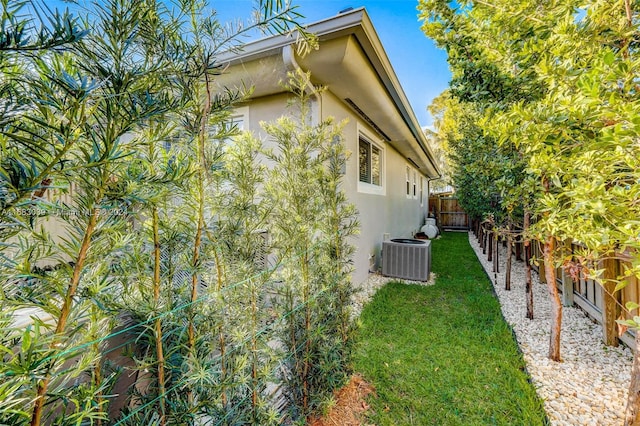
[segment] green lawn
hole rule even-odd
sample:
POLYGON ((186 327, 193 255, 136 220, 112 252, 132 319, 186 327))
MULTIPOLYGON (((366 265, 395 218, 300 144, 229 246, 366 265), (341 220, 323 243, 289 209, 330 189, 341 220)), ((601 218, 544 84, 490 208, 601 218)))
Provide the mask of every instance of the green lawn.
POLYGON ((466 233, 445 233, 443 238, 432 242, 432 267, 437 276, 436 285, 428 287, 414 286, 391 283, 379 290, 370 304, 366 306, 362 314, 361 344, 356 354, 355 369, 376 387, 377 396, 370 397, 369 422, 378 425, 522 425, 531 426, 548 424, 541 404, 524 371, 524 362, 509 328, 501 316, 499 304, 491 290, 491 285, 470 247, 466 233))

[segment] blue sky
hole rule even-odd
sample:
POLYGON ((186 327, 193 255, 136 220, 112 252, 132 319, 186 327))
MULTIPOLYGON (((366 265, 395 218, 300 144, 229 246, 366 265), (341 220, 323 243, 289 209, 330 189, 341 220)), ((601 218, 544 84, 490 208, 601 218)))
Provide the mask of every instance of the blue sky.
MULTIPOLYGON (((418 0, 291 0, 298 6, 298 11, 305 16, 303 23, 310 23, 336 15, 340 11, 350 7, 357 8, 362 6, 366 8, 420 124, 424 126, 432 125, 432 120, 426 109, 433 99, 446 88, 451 77, 446 61, 446 53, 436 48, 431 41, 421 32, 417 9, 418 0)), ((217 10, 222 21, 235 21, 248 18, 254 1, 250 0, 212 0, 210 5, 217 10)), ((69 6, 60 0, 48 1, 51 7, 64 7, 69 6)))

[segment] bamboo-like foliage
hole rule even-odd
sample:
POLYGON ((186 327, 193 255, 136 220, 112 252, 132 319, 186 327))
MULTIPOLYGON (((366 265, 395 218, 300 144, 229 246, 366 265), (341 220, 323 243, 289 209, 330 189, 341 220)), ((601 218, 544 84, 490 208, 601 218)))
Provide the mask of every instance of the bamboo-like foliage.
POLYGON ((267 195, 275 208, 272 214, 274 245, 279 259, 286 259, 295 254, 294 260, 286 262, 281 269, 283 285, 280 291, 279 308, 288 313, 281 340, 290 356, 286 363, 288 370, 285 376, 287 383, 286 396, 291 403, 294 418, 304 418, 318 408, 329 392, 343 382, 349 370, 349 358, 352 336, 347 305, 351 295, 348 274, 348 260, 351 250, 347 239, 356 229, 355 210, 346 200, 339 187, 345 154, 340 147, 342 123, 335 123, 331 118, 313 124, 312 99, 321 96, 321 90, 311 89, 310 76, 298 70, 295 74, 290 74, 287 88, 296 95, 290 106, 292 115, 282 117, 272 124, 265 124, 264 128, 277 146, 268 155, 275 164, 267 185, 267 195))
MULTIPOLYGON (((52 204, 41 198, 42 193, 36 192, 27 205, 23 231, 14 246, 16 266, 8 271, 7 283, 28 279, 38 297, 30 301, 38 309, 36 314, 46 322, 47 338, 39 340, 33 352, 36 356, 32 361, 38 373, 31 376, 32 386, 28 394, 33 403, 28 416, 32 425, 65 421, 71 422, 96 421, 105 418, 103 393, 108 385, 100 362, 100 340, 111 330, 108 302, 104 297, 114 287, 110 266, 119 251, 129 242, 122 229, 125 223, 126 191, 119 183, 122 166, 133 151, 125 135, 141 120, 156 114, 161 108, 142 82, 149 68, 133 68, 122 51, 135 48, 137 41, 128 36, 143 19, 143 8, 139 15, 126 20, 127 4, 109 10, 117 21, 120 32, 114 30, 109 21, 99 18, 95 24, 100 31, 89 35, 67 52, 34 58, 35 76, 29 82, 31 105, 21 120, 6 133, 13 143, 26 145, 30 154, 52 145, 55 152, 41 162, 51 164, 38 172, 46 185, 75 191, 75 195, 69 204, 52 204), (50 224, 63 229, 63 235, 55 236, 43 226, 43 219, 36 217, 31 211, 43 212, 50 224), (124 99, 119 96, 123 91, 129 95, 124 99), (85 380, 86 371, 92 371, 85 380)), ((22 295, 17 293, 11 300, 20 304, 22 295)))
MULTIPOLYGON (((261 2, 257 20, 247 26, 224 27, 202 2, 183 0, 171 10, 159 1, 112 0, 95 4, 86 20, 91 31, 80 30, 76 21, 64 14, 52 21, 67 24, 21 44, 16 37, 2 41, 4 82, 14 97, 6 97, 1 131, 2 280, 0 422, 15 425, 66 424, 125 425, 156 424, 279 424, 283 419, 274 390, 283 381, 295 407, 290 414, 300 422, 338 387, 350 371, 353 325, 348 307, 351 295, 349 238, 356 230, 355 211, 339 188, 346 156, 340 134, 343 125, 328 120, 312 126, 309 113, 309 75, 297 75, 291 88, 300 95, 301 114, 264 127, 272 135, 287 135, 277 154, 272 155, 273 172, 267 171, 260 141, 228 124, 229 115, 245 93, 212 94, 210 82, 222 71, 215 60, 221 50, 238 47, 238 36, 254 27, 275 32, 292 30, 299 15, 285 2, 261 2), (299 186, 302 195, 284 191, 285 183, 299 186), (19 45, 39 54, 30 56, 13 48, 19 45)), ((4 20, 19 30, 9 5, 4 1, 4 20)))
MULTIPOLYGON (((60 168, 59 162, 69 148, 68 144, 44 144, 39 133, 27 136, 14 130, 14 126, 18 126, 22 119, 29 119, 24 115, 37 103, 39 84, 47 86, 48 82, 31 78, 29 69, 39 63, 39 58, 47 56, 51 51, 64 48, 78 42, 86 33, 79 21, 67 12, 45 17, 47 22, 43 22, 43 17, 29 16, 24 11, 29 7, 39 11, 47 7, 36 0, 17 2, 2 0, 0 4, 1 11, 0 22, 2 33, 0 37, 0 95, 2 99, 0 106, 0 125, 2 129, 0 136, 0 177, 2 184, 0 191, 0 216, 3 224, 0 230, 0 237, 7 238, 20 230, 20 216, 14 208, 29 199, 34 192, 43 191, 47 186, 52 174, 60 168)), ((77 111, 77 101, 68 98, 69 117, 75 116, 73 111, 77 111)), ((69 121, 69 129, 73 128, 73 121, 69 121)), ((65 82, 61 82, 60 86, 64 88, 65 82)), ((70 79, 66 83, 74 84, 70 79)))
MULTIPOLYGON (((47 325, 36 319, 30 327, 16 327, 16 316, 24 316, 26 311, 17 308, 40 303, 49 306, 45 295, 40 296, 32 285, 40 280, 46 272, 35 264, 37 259, 51 254, 48 236, 34 227, 35 212, 44 214, 45 209, 33 209, 32 195, 42 191, 49 185, 51 176, 59 170, 59 161, 67 149, 65 144, 48 144, 51 140, 46 128, 59 123, 53 116, 59 105, 54 103, 43 124, 44 129, 31 134, 17 128, 34 129, 29 125, 38 114, 33 111, 38 108, 37 84, 43 85, 49 94, 57 91, 50 79, 43 81, 30 79, 29 68, 38 64, 38 57, 47 55, 48 51, 77 42, 84 34, 77 21, 66 13, 57 15, 48 27, 39 19, 22 14, 28 2, 11 2, 4 0, 0 3, 2 11, 1 22, 3 30, 0 39, 0 148, 0 239, 0 274, 3 278, 0 305, 1 338, 0 343, 3 359, 0 365, 0 375, 3 379, 0 388, 0 424, 24 424, 29 418, 29 405, 32 400, 33 371, 42 372, 41 361, 47 357, 46 349, 51 343, 47 325), (29 239, 29 234, 35 237, 33 241, 29 239)), ((78 98, 71 93, 62 117, 76 117, 78 112, 78 98)), ((57 88, 66 86, 63 81, 57 88)))

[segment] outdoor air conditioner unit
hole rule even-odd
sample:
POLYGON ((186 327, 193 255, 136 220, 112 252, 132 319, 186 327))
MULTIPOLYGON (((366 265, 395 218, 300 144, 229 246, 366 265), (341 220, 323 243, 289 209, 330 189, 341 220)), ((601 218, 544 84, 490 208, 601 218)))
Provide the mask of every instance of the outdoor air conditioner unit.
POLYGON ((385 276, 418 281, 428 281, 430 272, 431 262, 431 252, 430 241, 426 241, 414 239, 397 238, 387 241, 383 241, 382 252, 382 274, 385 276))

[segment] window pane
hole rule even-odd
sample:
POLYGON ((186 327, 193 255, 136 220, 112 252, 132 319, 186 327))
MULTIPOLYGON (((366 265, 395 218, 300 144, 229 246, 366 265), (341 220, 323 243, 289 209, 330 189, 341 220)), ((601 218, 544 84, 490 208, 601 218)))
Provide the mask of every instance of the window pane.
POLYGON ((372 145, 371 148, 371 183, 377 185, 381 186, 381 156, 380 149, 372 145))
POLYGON ((406 166, 406 195, 409 196, 410 194, 410 170, 409 166, 406 166))
POLYGON ((359 143, 359 180, 362 182, 371 183, 370 157, 370 144, 360 138, 359 143))
POLYGON ((239 132, 245 130, 244 127, 244 118, 242 117, 235 117, 231 119, 231 123, 232 128, 235 127, 239 132))

